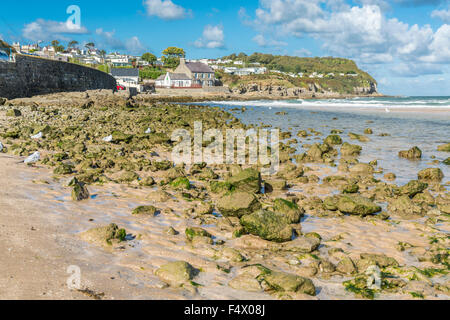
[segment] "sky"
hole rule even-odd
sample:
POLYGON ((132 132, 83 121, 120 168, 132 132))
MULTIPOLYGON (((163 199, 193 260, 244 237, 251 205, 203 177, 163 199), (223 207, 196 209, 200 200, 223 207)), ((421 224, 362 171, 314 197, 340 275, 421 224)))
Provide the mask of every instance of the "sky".
POLYGON ((93 41, 100 49, 140 55, 148 51, 160 56, 165 47, 176 46, 185 49, 188 59, 215 58, 242 52, 249 54, 257 52, 305 57, 330 56, 354 59, 360 68, 370 73, 378 82, 380 92, 391 95, 419 95, 450 96, 450 0, 213 0, 97 0, 71 0, 47 1, 24 0, 19 1, 2 1, 0 8, 0 37, 9 42, 33 43, 40 40, 46 43, 56 39, 67 45, 68 41, 75 40, 81 45, 93 41), (78 6, 79 12, 72 6, 78 6))

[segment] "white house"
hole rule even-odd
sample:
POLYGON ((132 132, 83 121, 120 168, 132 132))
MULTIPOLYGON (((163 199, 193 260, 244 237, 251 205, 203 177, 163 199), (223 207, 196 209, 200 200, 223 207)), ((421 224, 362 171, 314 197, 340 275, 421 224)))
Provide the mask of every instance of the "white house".
POLYGON ((234 61, 234 65, 242 65, 245 63, 243 61, 237 60, 239 61, 234 61))
POLYGON ((135 68, 112 68, 111 70, 111 74, 116 80, 118 85, 124 86, 126 88, 136 88, 138 92, 141 92, 141 87, 139 84, 139 69, 135 68))
POLYGON ((168 72, 164 75, 162 75, 155 81, 155 85, 156 87, 165 88, 178 88, 191 87, 192 85, 192 79, 188 76, 186 74, 180 73, 172 73, 168 72))

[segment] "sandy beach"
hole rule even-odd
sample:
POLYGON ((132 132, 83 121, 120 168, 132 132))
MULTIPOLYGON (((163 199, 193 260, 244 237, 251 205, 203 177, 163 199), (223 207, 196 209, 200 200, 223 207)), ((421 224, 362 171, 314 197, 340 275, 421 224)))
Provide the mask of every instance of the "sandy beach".
MULTIPOLYGON (((314 114, 297 128, 291 122, 298 118, 287 111, 285 125, 293 128, 283 138, 281 171, 275 176, 259 176, 258 167, 227 165, 173 167, 170 155, 171 146, 163 135, 180 126, 191 128, 193 119, 203 118, 206 127, 257 127, 250 122, 264 122, 270 118, 277 127, 275 110, 256 117, 253 110, 234 112, 241 121, 222 109, 128 101, 102 93, 97 100, 94 92, 87 98, 76 93, 61 98, 55 107, 55 96, 13 101, 0 111, 3 144, 7 152, 0 153, 0 251, 3 258, 0 267, 0 299, 257 299, 445 299, 449 299, 448 255, 450 224, 448 209, 448 170, 442 163, 446 153, 436 152, 436 147, 447 139, 444 135, 426 147, 426 141, 433 131, 422 130, 416 140, 423 150, 422 161, 399 160, 398 153, 404 144, 402 128, 390 131, 392 143, 388 145, 382 137, 361 132, 368 123, 350 118, 360 124, 349 128, 361 134, 349 139, 344 132, 333 133, 336 127, 320 127, 309 121, 323 121, 322 117, 334 118, 334 114, 314 114), (382 287, 377 290, 366 287, 368 266, 381 268, 382 287), (81 285, 77 290, 67 286, 69 266, 77 266, 81 272, 81 285), (87 188, 90 196, 74 202, 73 176, 87 188), (346 159, 344 150, 350 143, 338 141, 338 134, 351 143, 360 143, 362 151, 346 159), (112 223, 127 231, 120 238, 114 231, 109 239, 103 236, 112 223), (27 128, 34 126, 46 134, 38 140, 29 140, 27 128), (41 152, 41 160, 30 166, 22 161, 37 149, 41 152), (257 220, 259 214, 270 216, 272 231, 257 220), (102 140, 111 130, 122 131, 112 136, 118 142, 106 142, 102 140), (2 111, 19 109, 21 116, 9 117, 2 111), (317 154, 312 152, 324 140, 327 147, 317 154), (233 203, 236 197, 251 200, 251 204, 233 203), (295 137, 304 145, 293 152, 287 147, 299 144, 295 137), (141 215, 134 210, 142 206, 150 212, 141 215), (386 178, 388 173, 397 173, 396 179, 386 178), (141 133, 148 127, 152 128, 152 134, 141 133), (346 200, 356 204, 349 210, 346 200), (322 133, 308 128, 309 123, 322 133), (422 174, 430 166, 436 169, 422 174)), ((393 126, 384 118, 374 118, 370 124, 377 134, 393 126)), ((342 114, 336 125, 346 128, 346 117, 342 114)))

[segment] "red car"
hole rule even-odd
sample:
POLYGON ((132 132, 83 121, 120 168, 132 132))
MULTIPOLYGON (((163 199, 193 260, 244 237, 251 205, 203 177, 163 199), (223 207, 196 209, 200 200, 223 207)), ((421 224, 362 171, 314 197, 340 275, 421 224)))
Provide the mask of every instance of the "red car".
POLYGON ((119 91, 123 90, 123 91, 127 89, 123 86, 117 85, 117 90, 119 91))

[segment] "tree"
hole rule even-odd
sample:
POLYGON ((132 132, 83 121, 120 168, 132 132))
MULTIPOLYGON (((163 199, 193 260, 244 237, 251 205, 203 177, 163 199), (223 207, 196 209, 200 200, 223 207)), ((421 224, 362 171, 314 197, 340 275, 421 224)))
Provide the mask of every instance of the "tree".
POLYGON ((70 41, 68 45, 68 48, 73 48, 77 46, 79 44, 78 41, 72 40, 74 41, 70 41))
POLYGON ((147 52, 142 55, 142 59, 145 61, 146 61, 152 65, 157 61, 157 57, 156 56, 152 54, 147 52))
POLYGON ((88 43, 84 46, 89 50, 91 50, 95 48, 95 44, 92 42, 88 43))
POLYGON ((184 49, 175 47, 169 47, 162 52, 163 56, 162 59, 165 65, 166 66, 170 68, 175 68, 179 65, 180 61, 180 59, 185 57, 186 55, 184 49))
POLYGON ((65 49, 63 45, 60 45, 60 42, 57 40, 53 40, 51 43, 52 47, 54 48, 55 52, 63 52, 65 49))

